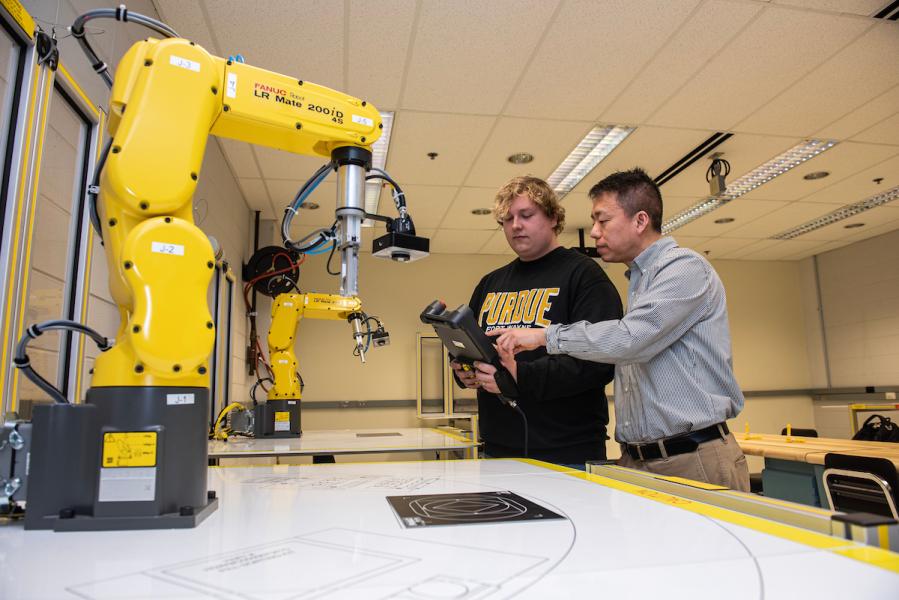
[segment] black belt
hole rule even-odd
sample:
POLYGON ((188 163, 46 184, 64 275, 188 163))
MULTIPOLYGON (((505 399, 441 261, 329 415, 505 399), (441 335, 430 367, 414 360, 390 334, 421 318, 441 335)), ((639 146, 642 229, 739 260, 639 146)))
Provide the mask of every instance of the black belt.
POLYGON ((661 440, 644 444, 622 444, 623 450, 635 460, 650 460, 688 453, 696 451, 700 443, 719 438, 724 438, 730 433, 727 424, 723 422, 703 429, 661 440))

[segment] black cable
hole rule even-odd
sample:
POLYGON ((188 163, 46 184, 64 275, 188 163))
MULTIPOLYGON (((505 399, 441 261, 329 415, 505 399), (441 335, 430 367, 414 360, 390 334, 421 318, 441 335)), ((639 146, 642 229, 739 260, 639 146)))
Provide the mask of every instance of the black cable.
POLYGON ((710 166, 707 171, 706 176, 708 182, 711 182, 713 177, 717 177, 722 175, 726 177, 730 173, 731 167, 728 161, 720 158, 714 158, 710 166))
POLYGON ((328 162, 320 167, 301 187, 292 201, 285 210, 282 218, 281 229, 282 240, 286 246, 294 249, 300 252, 304 252, 313 248, 322 242, 321 238, 314 243, 303 246, 299 246, 290 239, 289 232, 290 224, 299 207, 298 203, 310 186, 317 185, 317 181, 333 168, 333 162, 328 162))
MULTIPOLYGON (((361 321, 366 326, 365 339, 365 346, 362 351, 364 353, 368 353, 373 333, 370 323, 371 319, 379 323, 378 317, 370 316, 363 312, 361 312, 362 317, 361 321)), ((359 349, 354 347, 353 354, 355 356, 359 356, 359 349)))
POLYGON ((69 404, 62 392, 37 373, 31 366, 30 359, 27 354, 27 348, 31 341, 47 331, 56 330, 63 330, 74 331, 88 336, 93 339, 101 351, 109 350, 112 345, 108 339, 96 331, 82 324, 68 320, 58 319, 31 325, 17 343, 13 360, 15 367, 21 370, 27 378, 51 397, 56 403, 69 404))
POLYGON ((380 179, 386 181, 395 189, 396 193, 394 199, 397 209, 399 209, 406 206, 405 195, 398 183, 394 180, 383 170, 376 168, 372 168, 371 171, 376 174, 366 176, 366 181, 376 179, 380 179))
POLYGON ((88 189, 89 213, 92 226, 99 238, 102 244, 103 240, 101 227, 97 205, 97 198, 99 191, 99 185, 100 175, 111 149, 114 140, 110 138, 105 145, 95 169, 91 184, 88 189))
POLYGON ((122 5, 114 9, 99 9, 91 10, 77 17, 70 28, 72 35, 78 40, 79 44, 90 62, 93 69, 110 88, 112 87, 112 78, 109 73, 107 64, 100 59, 86 38, 85 25, 92 20, 104 18, 125 22, 130 22, 142 25, 166 37, 176 38, 180 36, 169 26, 157 20, 138 13, 129 12, 126 6, 122 5))
POLYGON ((332 271, 331 266, 331 262, 335 252, 337 245, 335 241, 332 245, 326 264, 326 269, 328 274, 334 276, 338 276, 342 273, 339 271, 332 271))
POLYGON ((264 391, 268 392, 262 384, 266 381, 274 383, 272 378, 267 377, 258 379, 253 385, 250 390, 250 395, 254 406, 258 406, 258 402, 255 396, 256 389, 261 386, 264 391))
POLYGON ((522 420, 524 433, 523 432, 524 443, 523 452, 524 458, 528 458, 529 452, 529 442, 528 423, 526 415, 517 402, 515 402, 504 399, 508 406, 517 412, 520 416, 522 420))

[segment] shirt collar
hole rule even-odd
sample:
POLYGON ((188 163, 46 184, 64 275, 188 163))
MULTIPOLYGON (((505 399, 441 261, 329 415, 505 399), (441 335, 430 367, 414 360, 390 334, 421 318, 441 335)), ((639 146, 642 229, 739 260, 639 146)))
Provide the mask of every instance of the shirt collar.
POLYGON ((642 275, 651 266, 661 254, 671 248, 679 246, 672 236, 663 236, 640 253, 629 266, 625 274, 629 280, 634 267, 638 269, 642 275))

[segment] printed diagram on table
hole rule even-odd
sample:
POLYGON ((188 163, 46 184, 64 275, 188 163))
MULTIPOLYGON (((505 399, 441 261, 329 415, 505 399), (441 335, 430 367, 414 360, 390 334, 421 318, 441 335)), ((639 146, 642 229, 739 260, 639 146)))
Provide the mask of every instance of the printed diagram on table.
POLYGON ((510 491, 485 492, 403 496, 392 496, 386 498, 402 524, 407 528, 446 525, 476 524, 556 519, 566 518, 510 491))
POLYGON ((145 571, 68 587, 67 591, 87 600, 134 600, 150 598, 245 600, 290 600, 311 598, 348 599, 371 597, 416 600, 443 598, 474 600, 500 593, 505 598, 528 585, 551 565, 549 557, 435 542, 429 542, 382 534, 335 528, 145 571))

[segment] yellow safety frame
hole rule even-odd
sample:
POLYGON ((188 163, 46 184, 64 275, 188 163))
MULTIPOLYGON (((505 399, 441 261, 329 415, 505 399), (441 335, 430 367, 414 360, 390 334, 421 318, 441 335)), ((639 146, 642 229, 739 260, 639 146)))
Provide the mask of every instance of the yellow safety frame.
MULTIPOLYGON (((11 166, 10 187, 6 192, 13 208, 9 226, 9 255, 2 258, 6 263, 5 301, 0 308, 2 319, 0 354, 0 392, 3 396, 0 413, 11 413, 17 411, 18 371, 11 366, 12 352, 26 325, 24 321, 35 219, 35 210, 47 122, 54 86, 59 85, 87 122, 87 151, 92 154, 86 165, 89 172, 95 166, 102 132, 102 112, 90 99, 62 62, 53 71, 46 65, 39 65, 34 47, 36 27, 34 20, 17 0, 0 0, 0 10, 5 11, 4 18, 17 24, 23 34, 19 40, 25 53, 25 69, 22 80, 14 83, 20 87, 18 129, 10 135, 8 143, 14 144, 13 155, 19 159, 11 166)), ((79 257, 70 276, 74 278, 69 284, 77 289, 74 313, 84 319, 87 313, 86 292, 90 278, 93 231, 83 223, 80 231, 87 233, 74 242, 79 257)), ((80 366, 83 360, 84 340, 78 336, 75 353, 69 346, 68 357, 77 356, 74 383, 69 386, 69 399, 80 398, 82 384, 80 366)))

